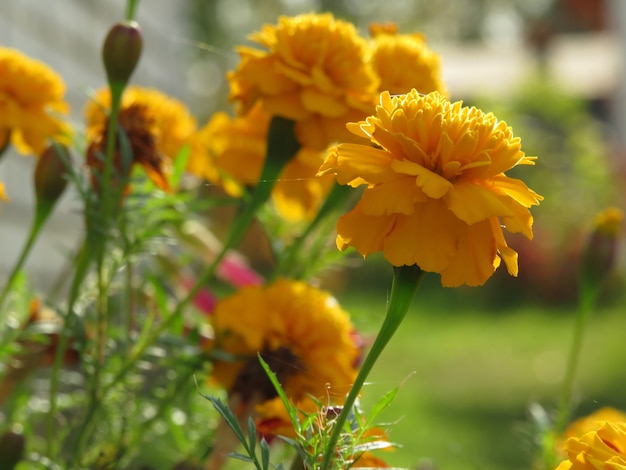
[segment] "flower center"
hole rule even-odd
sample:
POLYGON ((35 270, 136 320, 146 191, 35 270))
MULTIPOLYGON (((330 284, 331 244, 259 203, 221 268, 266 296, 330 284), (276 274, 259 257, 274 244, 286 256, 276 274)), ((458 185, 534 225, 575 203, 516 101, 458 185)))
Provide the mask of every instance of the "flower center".
MULTIPOLYGON (((256 356, 249 359, 244 365, 239 373, 231 391, 240 395, 244 401, 248 401, 254 396, 259 397, 264 401, 272 399, 278 396, 274 387, 256 356)), ((284 388, 289 378, 297 373, 302 372, 302 365, 299 358, 288 347, 282 346, 279 349, 271 350, 266 347, 260 354, 271 370, 275 373, 278 380, 284 388)))

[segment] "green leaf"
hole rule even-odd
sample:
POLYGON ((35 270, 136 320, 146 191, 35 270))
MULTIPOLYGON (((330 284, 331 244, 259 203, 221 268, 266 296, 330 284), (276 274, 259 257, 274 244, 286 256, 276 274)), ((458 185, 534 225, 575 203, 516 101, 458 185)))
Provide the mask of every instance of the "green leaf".
POLYGON ((211 402, 214 407, 223 418, 241 443, 247 447, 247 443, 245 435, 236 417, 224 402, 223 402, 218 398, 207 395, 201 393, 202 396, 211 402))
POLYGON ((373 407, 369 413, 368 417, 363 428, 367 429, 373 425, 374 421, 391 403, 395 398, 398 392, 398 386, 385 394, 373 407))
POLYGON ((277 378, 275 373, 271 370, 266 362, 262 358, 261 354, 258 354, 259 361, 282 401, 288 412, 291 421, 297 433, 300 433, 300 425, 297 408, 290 401, 286 395, 280 383, 277 378))
POLYGON ((255 453, 256 445, 256 427, 253 419, 250 415, 248 418, 248 433, 249 447, 249 451, 252 455, 253 454, 255 453))
POLYGON ((172 172, 169 183, 174 188, 178 186, 183 175, 187 167, 187 163, 189 159, 190 153, 190 145, 185 145, 174 159, 173 171, 172 172))
POLYGON ((228 454, 228 456, 236 459, 251 463, 255 463, 255 459, 250 457, 250 456, 236 452, 232 452, 228 454))
POLYGON ((260 444, 261 450, 261 454, 262 466, 263 470, 269 469, 270 454, 270 450, 269 445, 266 440, 262 437, 260 444))

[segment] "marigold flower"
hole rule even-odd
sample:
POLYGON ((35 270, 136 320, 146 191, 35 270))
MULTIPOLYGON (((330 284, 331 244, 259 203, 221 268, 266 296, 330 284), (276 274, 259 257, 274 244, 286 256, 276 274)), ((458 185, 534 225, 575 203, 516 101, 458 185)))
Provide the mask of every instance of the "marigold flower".
POLYGON ((215 349, 242 359, 233 362, 218 360, 214 362, 211 374, 212 379, 229 390, 229 395, 239 395, 244 403, 254 399, 259 403, 275 398, 277 394, 259 363, 257 353, 261 355, 276 374, 288 397, 296 403, 308 395, 325 399, 329 396, 341 403, 357 372, 353 366, 360 352, 351 335, 353 327, 347 314, 328 293, 321 291, 302 282, 287 280, 279 280, 268 286, 247 286, 218 303, 210 319, 215 332, 215 349))
POLYGON ((270 114, 297 121, 296 133, 302 145, 322 152, 330 143, 348 138, 345 128, 345 122, 361 119, 373 109, 378 80, 368 59, 368 45, 366 40, 358 35, 354 25, 340 20, 328 14, 305 14, 294 17, 280 17, 277 25, 264 25, 261 31, 249 36, 252 41, 262 46, 265 50, 243 46, 237 48, 242 60, 237 69, 228 75, 231 88, 231 99, 240 102, 240 114, 245 114, 257 101, 261 102, 265 111, 270 114))
MULTIPOLYGON (((267 136, 271 117, 264 111, 258 102, 246 115, 233 118, 222 112, 215 113, 208 123, 198 131, 192 146, 192 154, 188 169, 192 173, 214 183, 223 183, 225 190, 231 195, 239 198, 244 188, 258 184, 266 156, 267 136)), ((302 147, 291 161, 286 164, 278 180, 272 188, 272 199, 280 215, 288 221, 312 220, 333 185, 333 177, 317 177, 316 173, 323 160, 323 153, 308 148, 302 147)))
POLYGON ((556 470, 611 470, 626 469, 626 422, 618 422, 604 421, 597 430, 588 432, 579 437, 572 437, 566 441, 565 446, 568 458, 558 466, 556 470))
MULTIPOLYGON (((184 145, 189 144, 195 131, 195 121, 185 106, 180 102, 156 90, 130 86, 123 95, 119 117, 119 124, 127 134, 133 153, 133 162, 142 165, 153 182, 160 188, 165 190, 169 189, 167 170, 170 163, 178 154, 184 145)), ((102 171, 104 164, 103 156, 106 151, 106 138, 108 126, 108 110, 111 100, 109 89, 105 88, 98 92, 86 107, 87 135, 91 143, 88 152, 88 165, 97 173, 102 171)), ((123 174, 122 156, 118 145, 114 162, 118 175, 127 176, 123 174)))
POLYGON ((503 259, 510 275, 518 275, 517 253, 507 246, 502 230, 502 225, 510 232, 520 232, 531 239, 533 219, 528 209, 543 199, 519 180, 508 177, 504 172, 519 164, 533 164, 534 158, 525 156, 521 149, 520 140, 505 123, 475 108, 463 107, 461 102, 451 103, 437 92, 423 96, 413 89, 409 94, 392 97, 384 91, 375 115, 357 123, 349 123, 348 127, 355 135, 368 138, 374 146, 346 142, 330 150, 319 174, 335 174, 339 183, 355 187, 367 185, 362 197, 353 210, 339 219, 337 226, 337 245, 342 251, 353 245, 363 256, 382 251, 386 259, 394 266, 417 265, 423 270, 440 273, 443 286, 481 285, 490 277, 503 259))
POLYGON ((28 57, 14 49, 0 47, 0 137, 0 149, 9 138, 19 153, 39 155, 44 151, 48 139, 66 141, 70 129, 59 116, 69 113, 69 107, 64 100, 65 86, 61 77, 43 63, 28 57))
POLYGON ((580 418, 570 424, 564 432, 563 437, 566 439, 574 437, 579 437, 588 432, 597 430, 605 421, 618 422, 626 422, 626 413, 611 407, 604 407, 597 410, 591 414, 580 418))
POLYGON ((397 29, 392 25, 382 26, 374 23, 370 28, 370 34, 373 38, 372 45, 372 56, 371 60, 375 70, 380 78, 379 91, 387 90, 391 94, 399 94, 406 93, 413 89, 425 94, 435 91, 445 94, 446 89, 443 82, 439 55, 427 47, 424 35, 418 33, 412 34, 397 34, 397 29))

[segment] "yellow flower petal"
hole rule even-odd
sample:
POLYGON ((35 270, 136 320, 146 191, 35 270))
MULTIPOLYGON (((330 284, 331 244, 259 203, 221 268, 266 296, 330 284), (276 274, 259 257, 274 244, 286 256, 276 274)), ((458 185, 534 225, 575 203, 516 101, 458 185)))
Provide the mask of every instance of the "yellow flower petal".
POLYGON ((509 178, 503 172, 519 164, 532 163, 533 159, 524 155, 519 140, 505 123, 475 108, 463 107, 461 102, 450 103, 437 91, 424 96, 414 90, 404 95, 392 96, 387 92, 382 93, 375 114, 361 121, 348 124, 347 129, 358 137, 370 139, 370 144, 343 143, 329 150, 319 174, 335 174, 339 183, 354 186, 368 183, 360 201, 351 212, 341 218, 337 224, 338 246, 342 249, 352 246, 365 256, 381 250, 389 262, 396 266, 418 264, 421 269, 440 273, 443 286, 479 285, 485 282, 503 261, 511 275, 517 275, 517 253, 506 244, 501 224, 510 232, 520 232, 531 239, 533 219, 529 209, 543 199, 519 180, 509 178), (415 189, 407 183, 407 177, 414 177, 415 189))

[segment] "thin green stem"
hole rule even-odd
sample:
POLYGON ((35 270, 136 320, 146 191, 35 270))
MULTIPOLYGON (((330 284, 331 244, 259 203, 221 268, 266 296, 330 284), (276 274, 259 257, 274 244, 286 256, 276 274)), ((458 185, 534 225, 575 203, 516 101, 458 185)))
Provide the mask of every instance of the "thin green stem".
POLYGON ((346 399, 341 412, 334 425, 330 439, 326 447, 321 465, 319 470, 330 470, 340 436, 348 417, 369 374, 380 355, 398 328, 405 316, 426 273, 414 265, 408 266, 394 267, 394 274, 389 301, 385 318, 373 344, 369 351, 346 399))
POLYGON ((588 320, 596 298, 595 289, 588 288, 587 286, 583 286, 581 290, 573 337, 570 346, 566 367, 566 372, 563 380, 556 423, 556 432, 560 433, 563 432, 569 419, 571 403, 571 399, 574 383, 580 360, 585 332, 588 320))
POLYGON ((135 18, 136 9, 138 5, 138 0, 128 0, 127 4, 126 15, 126 19, 129 21, 133 21, 135 18))
POLYGON ((26 242, 22 249, 19 257, 12 270, 0 296, 0 313, 7 297, 11 290, 17 276, 21 270, 33 247, 35 242, 36 241, 47 218, 47 217, 39 217, 39 211, 37 211, 34 219, 26 242))

